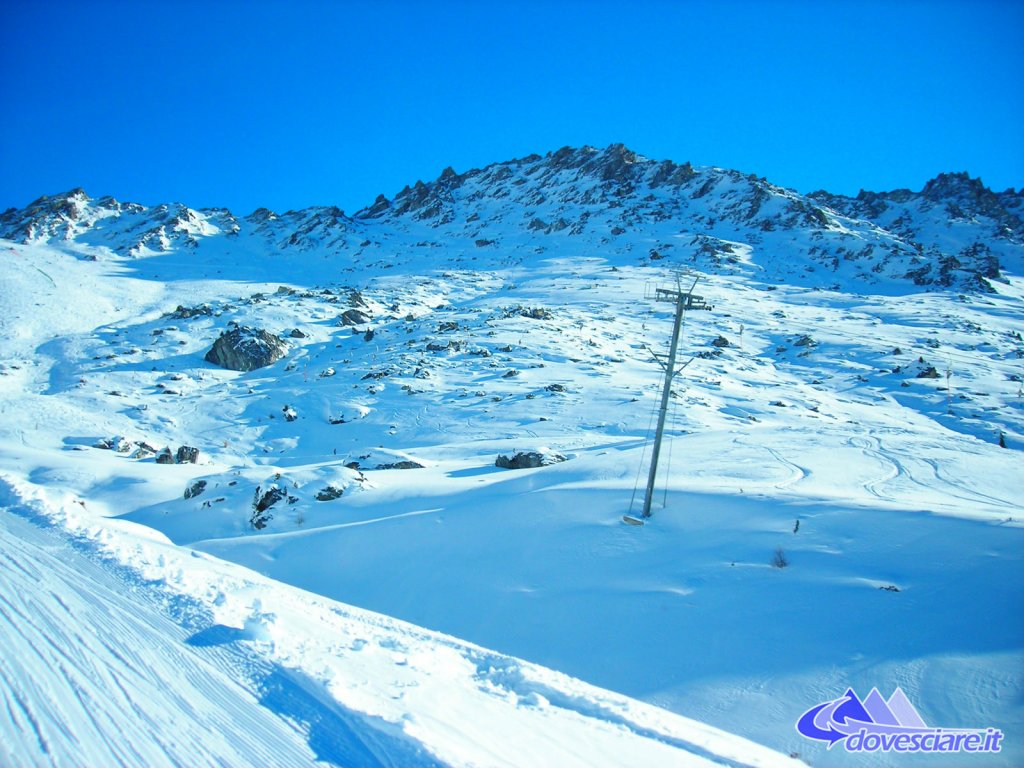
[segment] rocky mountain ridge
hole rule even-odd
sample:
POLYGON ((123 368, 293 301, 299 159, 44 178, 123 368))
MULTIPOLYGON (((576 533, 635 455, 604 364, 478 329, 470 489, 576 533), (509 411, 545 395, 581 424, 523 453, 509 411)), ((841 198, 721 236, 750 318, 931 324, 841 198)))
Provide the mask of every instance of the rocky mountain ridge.
POLYGON ((348 265, 423 265, 423 253, 452 265, 468 262, 524 263, 575 238, 574 249, 633 264, 663 260, 712 272, 748 272, 768 282, 786 282, 868 293, 879 286, 906 291, 949 288, 964 291, 986 291, 1008 271, 1019 274, 1024 266, 1024 190, 995 193, 965 173, 941 174, 919 191, 863 192, 852 198, 820 191, 805 196, 738 171, 649 160, 617 143, 604 149, 566 147, 543 156, 535 155, 457 174, 450 166, 433 182, 418 181, 389 199, 381 194, 373 204, 352 215, 330 205, 277 214, 263 207, 242 218, 225 209, 193 209, 178 203, 148 207, 107 197, 92 199, 81 189, 36 200, 24 209, 0 213, 0 236, 16 241, 63 243, 101 259, 106 254, 141 257, 178 250, 202 251, 229 248, 262 253, 316 254, 340 259, 348 265))

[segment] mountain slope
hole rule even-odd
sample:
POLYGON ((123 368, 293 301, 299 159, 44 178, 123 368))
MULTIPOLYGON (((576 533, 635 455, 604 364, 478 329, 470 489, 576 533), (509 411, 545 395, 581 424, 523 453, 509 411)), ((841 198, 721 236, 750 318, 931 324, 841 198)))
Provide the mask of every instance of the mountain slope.
POLYGON ((1010 190, 998 196, 964 174, 942 174, 921 192, 865 193, 853 200, 821 192, 807 197, 735 171, 648 160, 618 144, 604 150, 567 148, 458 174, 448 167, 436 181, 408 186, 390 200, 384 197, 351 217, 335 207, 319 207, 279 215, 262 208, 241 219, 224 209, 194 210, 179 204, 145 207, 107 197, 92 201, 80 188, 64 195, 40 198, 22 211, 11 209, 0 216, 0 235, 21 242, 71 241, 92 247, 92 256, 110 250, 135 257, 182 248, 198 251, 218 240, 210 255, 228 252, 324 254, 349 261, 355 267, 436 264, 439 247, 447 264, 526 261, 553 248, 597 249, 639 263, 662 259, 715 273, 747 273, 766 281, 866 290, 912 290, 915 285, 987 291, 1007 268, 1019 274, 1024 252, 1024 227, 1019 216, 1021 194, 1010 190))
POLYGON ((919 194, 904 189, 886 193, 862 192, 853 199, 821 192, 809 196, 848 216, 868 220, 899 236, 929 257, 930 268, 923 268, 909 275, 922 284, 954 285, 957 271, 968 265, 981 280, 998 279, 1003 269, 1019 275, 1024 269, 1020 249, 1005 248, 1010 244, 1020 244, 1024 236, 1024 224, 1020 216, 1024 193, 1011 190, 997 195, 966 173, 941 174, 927 183, 919 194))
POLYGON ((1012 193, 974 195, 943 182, 927 195, 956 197, 963 221, 943 220, 947 208, 913 194, 872 217, 840 199, 812 200, 732 172, 655 163, 614 148, 561 151, 423 183, 350 217, 331 208, 244 217, 172 206, 145 209, 73 196, 73 221, 60 198, 3 216, 9 239, 0 252, 0 469, 22 488, 70 494, 87 502, 89 526, 141 525, 188 549, 236 562, 283 583, 492 647, 823 764, 899 764, 824 748, 798 736, 792 723, 813 704, 856 690, 902 688, 930 724, 1003 727, 1007 734, 1003 765, 1020 760, 1023 629, 1018 606, 1023 575, 1018 457, 1024 439, 1022 310, 1024 294, 1012 193), (662 372, 648 349, 665 350, 673 306, 655 301, 653 288, 697 281, 714 312, 687 314, 681 355, 689 364, 674 386, 653 519, 641 529, 621 525, 622 513, 636 509, 650 457, 649 435, 662 372), (255 371, 225 371, 206 358, 217 339, 240 326, 279 336, 285 357, 255 371), (998 278, 963 265, 945 269, 936 253, 957 254, 975 241, 999 256, 998 278), (516 472, 495 467, 496 458, 519 450, 563 455, 566 462, 516 472), (174 463, 184 446, 198 449, 197 463, 174 463), (899 205, 908 228, 901 234, 887 212, 899 205), (907 274, 928 264, 934 279, 907 274), (771 566, 779 549, 789 566, 771 566))

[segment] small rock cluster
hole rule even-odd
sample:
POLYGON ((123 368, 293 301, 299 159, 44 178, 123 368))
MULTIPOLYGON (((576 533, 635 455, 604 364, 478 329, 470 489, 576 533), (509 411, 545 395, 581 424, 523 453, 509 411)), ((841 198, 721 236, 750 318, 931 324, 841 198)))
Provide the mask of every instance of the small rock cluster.
POLYGON ((130 441, 124 437, 116 436, 112 438, 104 438, 95 443, 93 447, 106 450, 112 450, 118 453, 131 454, 131 458, 142 459, 156 455, 156 463, 163 464, 172 464, 197 463, 200 449, 185 445, 181 446, 174 452, 168 447, 159 452, 155 447, 143 441, 130 441))
POLYGON ((162 450, 156 457, 156 463, 161 464, 182 464, 189 463, 194 464, 198 462, 199 449, 189 446, 181 446, 172 454, 170 447, 162 450))
POLYGON ((559 453, 551 451, 520 451, 511 456, 499 455, 495 462, 495 466, 508 469, 519 469, 536 468, 566 461, 566 457, 559 453))

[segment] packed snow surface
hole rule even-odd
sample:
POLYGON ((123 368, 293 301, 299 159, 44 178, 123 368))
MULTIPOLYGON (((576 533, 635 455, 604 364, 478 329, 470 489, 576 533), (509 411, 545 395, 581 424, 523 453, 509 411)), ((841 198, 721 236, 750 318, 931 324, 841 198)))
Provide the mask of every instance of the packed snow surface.
POLYGON ((59 504, 25 496, 4 480, 0 513, 0 621, 4 652, 0 660, 0 696, 5 704, 0 757, 8 765, 248 766, 253 765, 423 766, 444 765, 622 765, 639 758, 652 765, 789 765, 792 761, 744 739, 572 679, 561 674, 448 637, 306 593, 231 564, 178 548, 130 524, 93 525, 79 500, 59 504))

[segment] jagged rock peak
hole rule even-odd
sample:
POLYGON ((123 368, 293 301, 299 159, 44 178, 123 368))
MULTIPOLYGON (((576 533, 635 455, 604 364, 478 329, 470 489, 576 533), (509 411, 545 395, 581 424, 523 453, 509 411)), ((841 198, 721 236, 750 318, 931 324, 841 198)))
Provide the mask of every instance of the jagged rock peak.
POLYGON ((980 178, 971 178, 971 174, 966 171, 953 171, 949 173, 942 173, 925 183, 925 188, 920 191, 925 198, 943 196, 956 195, 967 189, 974 191, 986 188, 980 178))
POLYGON ((972 197, 991 192, 983 183, 980 178, 973 178, 966 172, 941 173, 926 183, 921 193, 923 197, 936 201, 966 194, 972 197))
POLYGON ((31 203, 27 207, 26 211, 40 213, 46 212, 61 213, 76 216, 80 213, 82 207, 89 203, 91 199, 81 187, 77 187, 67 192, 48 196, 42 196, 31 203))
POLYGON ((359 211, 355 214, 355 218, 377 218, 385 214, 391 208, 391 201, 383 194, 379 194, 372 205, 359 211))
POLYGON ((343 209, 333 205, 329 206, 314 206, 297 213, 303 213, 308 212, 322 219, 339 220, 348 218, 343 209))
POLYGON ((589 176, 606 183, 611 182, 626 186, 643 181, 653 188, 664 185, 680 186, 690 181, 697 173, 689 162, 678 164, 670 160, 655 161, 639 154, 620 143, 614 143, 603 149, 587 146, 579 148, 564 147, 546 156, 543 160, 553 171, 577 170, 580 175, 589 176))
POLYGON ((615 166, 630 164, 647 159, 640 156, 620 143, 613 143, 603 150, 587 145, 577 149, 567 146, 545 156, 551 166, 559 168, 599 169, 610 165, 615 166))
MULTIPOLYGON (((933 202, 944 202, 953 199, 971 198, 975 199, 995 194, 978 178, 972 178, 966 170, 961 172, 941 172, 934 178, 926 182, 921 191, 916 193, 906 187, 883 192, 878 192, 861 189, 855 199, 868 202, 880 199, 904 202, 917 195, 933 202)), ((816 195, 827 195, 838 198, 842 196, 820 191, 811 194, 816 195)))
POLYGON ((255 210, 245 218, 249 222, 257 224, 277 219, 279 217, 276 213, 265 207, 260 207, 255 210))
MULTIPOLYGON (((567 146, 545 155, 532 154, 525 157, 491 164, 479 169, 472 169, 460 174, 449 166, 432 182, 418 180, 411 186, 407 185, 390 200, 381 194, 374 203, 356 214, 355 219, 369 219, 410 214, 419 219, 435 218, 461 194, 459 190, 471 182, 478 184, 472 195, 478 197, 497 190, 500 197, 507 197, 508 191, 498 191, 498 187, 523 173, 536 180, 534 187, 555 183, 554 175, 574 171, 576 176, 596 179, 606 185, 621 185, 627 188, 644 180, 653 187, 668 184, 681 185, 697 174, 689 163, 678 165, 669 160, 658 162, 649 160, 620 143, 614 143, 601 150, 589 145, 577 148, 567 146)), ((515 184, 520 185, 527 182, 521 177, 515 184)))
MULTIPOLYGON (((67 192, 38 198, 22 210, 12 208, 0 215, 0 235, 17 240, 31 240, 40 237, 57 237, 63 239, 71 239, 74 235, 79 222, 86 214, 90 207, 91 200, 82 188, 75 188, 67 192)), ((116 207, 117 202, 109 198, 116 207)))
POLYGON ((62 202, 77 201, 87 202, 91 199, 82 187, 76 187, 66 192, 50 195, 43 195, 29 204, 28 208, 44 205, 58 203, 62 202))

